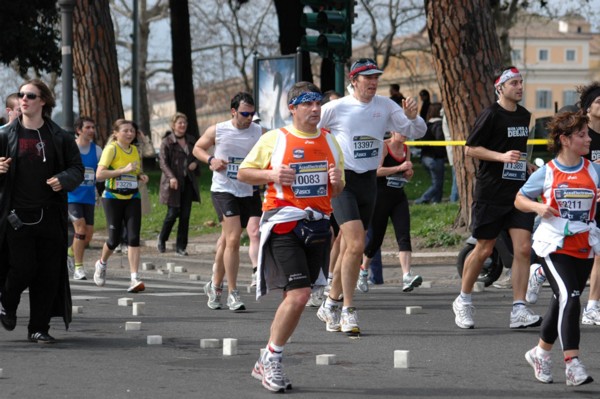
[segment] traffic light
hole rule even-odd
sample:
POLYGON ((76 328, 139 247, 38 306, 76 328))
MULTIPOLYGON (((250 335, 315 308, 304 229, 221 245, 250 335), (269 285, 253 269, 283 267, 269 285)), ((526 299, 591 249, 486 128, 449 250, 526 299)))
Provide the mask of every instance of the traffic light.
POLYGON ((352 53, 352 24, 354 20, 354 10, 355 0, 301 0, 302 4, 310 6, 319 11, 315 12, 304 13, 301 18, 301 24, 303 27, 315 30, 321 33, 317 36, 309 35, 302 36, 300 47, 304 50, 319 53, 324 59, 332 56, 337 60, 346 60, 350 58, 352 53))

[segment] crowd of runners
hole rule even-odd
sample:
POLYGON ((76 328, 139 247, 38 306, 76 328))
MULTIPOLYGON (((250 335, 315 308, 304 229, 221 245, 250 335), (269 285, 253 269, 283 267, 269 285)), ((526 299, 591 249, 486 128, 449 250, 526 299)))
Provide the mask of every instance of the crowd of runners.
MULTIPOLYGON (((178 218, 176 253, 185 257, 192 202, 200 200, 197 179, 200 163, 206 163, 212 172, 211 198, 221 226, 211 278, 204 287, 209 309, 221 309, 223 291, 227 285, 225 307, 236 312, 247 309, 237 287, 240 258, 239 249, 243 228, 248 232, 256 298, 276 290, 283 296, 273 317, 266 346, 251 372, 270 391, 283 392, 293 386, 283 367, 284 346, 296 328, 307 306, 315 306, 325 331, 361 335, 357 292, 369 291, 369 267, 382 243, 389 219, 393 222, 403 276, 403 291, 410 292, 422 283, 422 277, 411 272, 410 212, 404 186, 414 173, 406 139, 421 139, 430 127, 419 114, 418 104, 412 97, 393 99, 376 94, 382 71, 371 58, 356 59, 349 71, 348 96, 324 93, 311 82, 296 82, 289 91, 287 101, 292 123, 267 131, 259 125, 253 96, 240 92, 230 100, 231 119, 210 126, 197 141, 187 133, 187 117, 179 112, 171 119, 171 130, 162 140, 159 157, 161 170, 160 199, 169 209, 156 243, 161 253, 178 218)), ((459 294, 451 304, 457 328, 474 329, 473 288, 501 230, 508 230, 513 244, 512 285, 513 299, 508 328, 540 327, 539 342, 525 356, 539 382, 552 383, 550 351, 557 338, 564 353, 566 385, 580 385, 593 381, 579 358, 581 296, 589 278, 590 298, 583 311, 583 324, 600 324, 600 234, 596 204, 600 172, 600 83, 580 87, 580 110, 557 113, 548 126, 551 161, 539 168, 528 162, 527 144, 531 114, 522 106, 523 78, 517 67, 505 67, 493 83, 498 100, 479 115, 465 145, 466 156, 479 160, 472 209, 472 236, 478 241, 465 262, 459 294), (554 294, 543 317, 529 309, 546 280, 554 294), (532 250, 540 262, 530 265, 532 250), (534 219, 537 214, 541 221, 534 233, 534 219)), ((84 251, 93 234, 95 200, 100 195, 107 221, 108 237, 94 266, 93 283, 104 287, 109 258, 121 242, 126 244, 131 276, 128 292, 137 293, 147 289, 139 274, 143 187, 148 181, 139 155, 145 138, 133 121, 121 119, 114 122, 110 140, 103 150, 94 143, 96 132, 93 119, 81 116, 75 124, 75 139, 49 119, 55 100, 45 83, 34 80, 25 83, 6 102, 9 123, 0 128, 0 322, 7 331, 15 329, 21 293, 29 287, 30 297, 29 341, 47 343, 56 342, 48 333, 50 317, 62 316, 67 326, 70 321, 69 268, 75 281, 87 279, 83 263, 84 251), (73 244, 67 249, 67 213, 74 226, 73 244)), ((441 118, 435 102, 428 107, 441 118)))

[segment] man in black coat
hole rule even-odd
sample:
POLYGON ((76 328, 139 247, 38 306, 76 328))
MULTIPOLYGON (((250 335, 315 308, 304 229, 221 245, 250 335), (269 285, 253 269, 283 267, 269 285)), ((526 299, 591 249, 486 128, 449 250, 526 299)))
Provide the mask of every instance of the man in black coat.
POLYGON ((31 342, 52 343, 56 340, 48 334, 51 316, 63 316, 67 329, 71 318, 71 301, 66 264, 67 246, 67 193, 82 183, 84 170, 75 140, 49 118, 56 101, 49 89, 41 80, 36 79, 23 83, 18 93, 22 116, 0 130, 0 322, 4 328, 10 331, 15 328, 17 321, 16 314, 22 292, 29 287, 30 299, 30 318, 28 326, 28 338, 31 342))

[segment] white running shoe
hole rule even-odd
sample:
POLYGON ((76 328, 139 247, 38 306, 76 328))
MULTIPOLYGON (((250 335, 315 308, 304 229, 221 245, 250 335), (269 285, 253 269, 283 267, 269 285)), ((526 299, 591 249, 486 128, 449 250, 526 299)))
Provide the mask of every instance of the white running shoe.
POLYGON ((357 282, 356 288, 360 290, 361 292, 365 293, 369 291, 368 280, 368 270, 363 269, 361 268, 357 282))
POLYGON ((403 292, 408 292, 413 291, 414 288, 418 287, 422 284, 423 278, 419 275, 413 275, 409 272, 403 276, 403 292))
POLYGON ((537 351, 537 346, 525 353, 525 357, 527 361, 532 367, 534 369, 535 377, 538 380, 544 383, 553 383, 553 378, 551 372, 551 360, 549 356, 548 357, 538 356, 537 351))
POLYGON ((76 280, 87 280, 86 274, 83 266, 79 267, 76 267, 74 270, 73 275, 73 279, 76 280))
POLYGON ((460 328, 466 329, 470 329, 474 328, 474 323, 473 316, 475 312, 475 307, 470 303, 464 303, 458 296, 453 303, 452 307, 455 314, 455 321, 456 325, 460 328))
POLYGON ((141 292, 145 290, 145 285, 142 280, 135 278, 137 279, 132 279, 129 287, 126 292, 132 293, 136 293, 141 292))
POLYGON ((358 316, 357 311, 355 307, 349 307, 342 310, 340 320, 341 331, 345 333, 360 334, 360 329, 358 325, 358 316))
POLYGON ((236 289, 230 292, 227 299, 227 305, 231 311, 239 311, 246 310, 245 305, 245 304, 241 301, 239 291, 236 289))
POLYGON ((322 304, 317 312, 317 317, 326 324, 326 330, 332 332, 337 332, 341 330, 340 323, 341 311, 340 307, 336 305, 330 307, 326 306, 326 299, 322 304))
POLYGON ((106 281, 106 276, 107 264, 102 264, 99 259, 95 264, 95 268, 94 279, 95 284, 100 287, 104 286, 106 281))
MULTIPOLYGON (((264 368, 263 362, 261 358, 259 358, 255 364, 255 365, 251 373, 252 377, 261 381, 263 380, 264 368)), ((283 374, 283 380, 285 385, 285 389, 290 390, 292 389, 292 384, 287 376, 284 371, 283 374)))
POLYGON ((312 288, 311 293, 309 299, 306 304, 306 307, 320 307, 324 300, 324 295, 323 295, 325 287, 323 286, 316 286, 312 288))
POLYGON ((534 327, 539 326, 542 322, 542 317, 535 314, 531 309, 524 305, 519 306, 513 306, 510 317, 510 329, 521 328, 534 327))
POLYGON ((270 361, 266 360, 261 360, 262 366, 262 385, 267 389, 273 392, 284 392, 289 382, 290 386, 291 384, 285 374, 281 361, 275 360, 270 361))
POLYGON ((577 386, 593 382, 593 378, 587 374, 585 366, 580 362, 578 358, 573 358, 566 363, 566 382, 567 386, 577 386))
POLYGON ((503 289, 512 289, 512 278, 511 269, 506 269, 508 270, 504 273, 504 277, 501 279, 499 279, 492 284, 494 288, 503 289))
POLYGON ((582 320, 582 324, 589 325, 600 325, 600 307, 596 307, 588 310, 586 306, 583 312, 582 320))
POLYGON ((531 304, 535 304, 538 299, 538 295, 543 283, 547 280, 543 272, 543 267, 539 264, 531 264, 530 268, 527 291, 526 294, 526 301, 531 304))
POLYGON ((217 309, 221 309, 221 304, 222 288, 215 288, 210 280, 204 287, 204 293, 208 296, 207 306, 211 309, 215 310, 217 309))

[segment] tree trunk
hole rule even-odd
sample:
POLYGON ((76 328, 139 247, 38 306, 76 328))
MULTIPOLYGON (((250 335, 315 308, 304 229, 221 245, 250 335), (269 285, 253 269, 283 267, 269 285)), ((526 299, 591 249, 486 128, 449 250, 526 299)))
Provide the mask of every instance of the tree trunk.
MULTIPOLYGON (((490 6, 488 0, 463 0, 459 2, 452 0, 425 0, 427 27, 432 49, 433 60, 444 106, 453 140, 465 140, 474 125, 477 115, 495 100, 493 84, 495 70, 501 66, 502 57, 490 6)), ((469 227, 471 220, 471 208, 477 161, 464 155, 464 146, 454 146, 454 163, 459 194, 460 208, 454 227, 469 227)))
POLYGON ((138 95, 138 120, 134 121, 139 125, 140 130, 151 139, 150 112, 150 108, 148 98, 147 69, 148 53, 148 42, 150 31, 150 21, 144 20, 140 25, 138 38, 139 42, 138 63, 138 80, 139 86, 138 95))
POLYGON ((190 33, 188 0, 169 0, 171 29, 172 51, 172 69, 173 75, 176 107, 177 111, 186 114, 188 118, 188 132, 196 137, 200 136, 197 120, 193 80, 192 73, 193 73, 191 51, 191 37, 190 33))
POLYGON ((123 112, 114 32, 108 0, 77 0, 73 15, 73 70, 77 85, 80 115, 89 116, 95 120, 98 134, 97 144, 103 147, 112 131, 112 123, 117 119, 123 117, 123 112))

